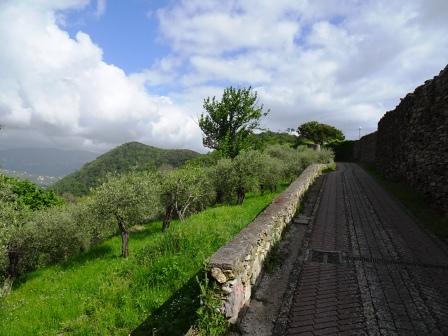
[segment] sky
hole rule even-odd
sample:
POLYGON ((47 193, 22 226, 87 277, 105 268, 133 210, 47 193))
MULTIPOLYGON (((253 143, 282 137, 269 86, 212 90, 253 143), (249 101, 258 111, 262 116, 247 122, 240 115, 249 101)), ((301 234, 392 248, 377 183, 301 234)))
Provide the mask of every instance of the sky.
POLYGON ((274 131, 285 131, 311 119, 341 128, 348 139, 357 139, 360 126, 363 134, 372 132, 385 112, 394 108, 405 95, 439 73, 448 64, 448 1, 442 0, 189 0, 182 1, 136 0, 0 0, 0 122, 4 127, 0 134, 0 148, 29 147, 46 147, 66 149, 80 149, 101 152, 128 141, 137 141, 164 148, 188 148, 204 152, 198 118, 203 112, 203 99, 212 95, 220 98, 225 86, 251 87, 258 92, 259 102, 271 111, 261 125, 274 131))

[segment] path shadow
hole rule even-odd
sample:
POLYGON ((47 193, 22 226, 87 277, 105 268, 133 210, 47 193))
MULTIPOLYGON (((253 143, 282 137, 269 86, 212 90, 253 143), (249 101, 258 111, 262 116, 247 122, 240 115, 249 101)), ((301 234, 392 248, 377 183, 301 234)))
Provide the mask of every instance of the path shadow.
POLYGON ((203 271, 200 271, 192 277, 189 280, 183 287, 178 290, 160 307, 155 311, 131 333, 132 336, 178 336, 185 335, 188 330, 195 321, 196 312, 199 307, 199 286, 195 277, 200 277, 203 271))

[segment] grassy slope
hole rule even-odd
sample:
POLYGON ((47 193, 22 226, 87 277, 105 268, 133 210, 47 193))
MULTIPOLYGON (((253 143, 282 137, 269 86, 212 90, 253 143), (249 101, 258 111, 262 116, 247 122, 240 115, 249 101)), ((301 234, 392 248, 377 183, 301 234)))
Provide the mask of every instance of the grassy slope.
POLYGON ((399 200, 406 208, 410 210, 413 215, 430 231, 436 235, 443 238, 448 238, 448 218, 432 209, 422 195, 417 192, 405 183, 390 181, 384 178, 372 165, 366 164, 361 164, 361 166, 379 182, 382 186, 399 200))
POLYGON ((276 194, 248 197, 243 206, 222 206, 211 208, 190 217, 183 222, 175 221, 167 233, 161 233, 161 222, 155 222, 146 226, 143 232, 132 233, 130 241, 131 256, 127 260, 120 258, 120 239, 115 237, 64 265, 58 265, 30 273, 0 305, 0 335, 56 335, 62 332, 65 335, 127 335, 134 330, 133 334, 141 334, 152 335, 149 331, 155 328, 159 330, 158 335, 182 335, 194 318, 194 312, 197 306, 197 287, 195 279, 205 260, 251 221, 263 209, 272 201, 276 194))
POLYGON ((200 154, 190 150, 178 149, 162 149, 135 142, 130 142, 117 147, 98 157, 97 159, 86 164, 79 170, 65 177, 54 184, 51 188, 60 194, 67 192, 77 195, 83 195, 87 193, 91 187, 98 185, 108 172, 124 173, 133 169, 138 170, 149 170, 156 169, 164 165, 168 165, 176 168, 185 162, 200 155, 200 154))

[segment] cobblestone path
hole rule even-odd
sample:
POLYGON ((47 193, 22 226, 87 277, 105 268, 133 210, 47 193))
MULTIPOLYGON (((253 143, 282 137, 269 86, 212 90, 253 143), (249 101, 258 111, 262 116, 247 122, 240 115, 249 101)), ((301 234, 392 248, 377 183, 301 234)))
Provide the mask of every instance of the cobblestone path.
POLYGON ((304 262, 298 277, 286 328, 287 335, 448 335, 448 252, 445 246, 425 233, 410 215, 365 172, 356 164, 338 164, 338 170, 327 174, 323 180, 318 209, 309 226, 304 262))

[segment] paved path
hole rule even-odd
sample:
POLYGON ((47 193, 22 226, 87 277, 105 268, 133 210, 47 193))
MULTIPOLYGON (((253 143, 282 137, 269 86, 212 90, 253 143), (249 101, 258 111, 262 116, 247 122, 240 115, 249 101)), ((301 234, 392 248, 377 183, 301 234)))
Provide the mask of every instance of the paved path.
POLYGON ((448 335, 448 252, 445 246, 428 236, 397 202, 393 199, 367 174, 356 164, 338 164, 338 170, 324 176, 319 207, 311 227, 305 258, 298 279, 289 315, 286 334, 293 335, 448 335))

